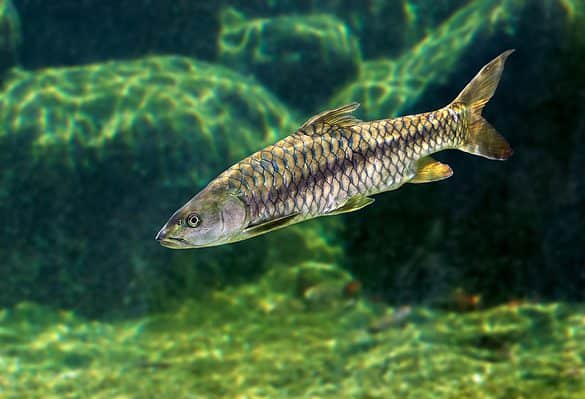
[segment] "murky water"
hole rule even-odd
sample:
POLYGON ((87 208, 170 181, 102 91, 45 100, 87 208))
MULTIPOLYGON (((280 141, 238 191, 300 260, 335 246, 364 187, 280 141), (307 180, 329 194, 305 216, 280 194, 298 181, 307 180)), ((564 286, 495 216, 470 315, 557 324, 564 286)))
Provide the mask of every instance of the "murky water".
POLYGON ((584 116, 585 4, 579 0, 309 1, 142 1, 108 3, 93 1, 0 0, 0 250, 0 397, 19 398, 579 398, 585 396, 585 254, 581 242, 585 232, 585 123, 584 116), (361 102, 357 116, 365 121, 437 109, 451 101, 481 66, 509 47, 518 49, 507 62, 502 81, 483 115, 507 138, 516 153, 506 162, 489 161, 452 150, 435 156, 452 167, 454 176, 438 183, 410 185, 376 196, 375 204, 357 212, 310 221, 240 243, 211 248, 175 251, 159 246, 153 237, 171 213, 231 164, 289 134, 312 115, 348 102, 361 102))

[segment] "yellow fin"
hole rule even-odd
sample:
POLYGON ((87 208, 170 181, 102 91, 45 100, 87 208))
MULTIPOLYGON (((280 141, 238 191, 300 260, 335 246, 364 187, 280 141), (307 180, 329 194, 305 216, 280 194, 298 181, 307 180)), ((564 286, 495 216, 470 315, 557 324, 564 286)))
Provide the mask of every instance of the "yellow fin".
POLYGON ((448 178, 452 176, 453 172, 449 165, 439 162, 429 156, 419 159, 416 165, 416 175, 408 182, 413 183, 424 183, 437 181, 442 180, 448 178))
POLYGON ((331 211, 326 215, 336 215, 356 211, 365 207, 373 203, 375 199, 367 197, 362 195, 358 195, 349 199, 345 204, 338 208, 331 211))
POLYGON ((361 104, 354 102, 334 109, 325 111, 310 118, 302 125, 300 129, 305 129, 312 125, 320 123, 344 127, 349 127, 361 122, 361 121, 351 114, 358 108, 361 104))
POLYGON ((509 55, 516 51, 512 49, 504 52, 483 67, 461 92, 453 102, 455 103, 459 102, 464 104, 470 108, 472 114, 480 114, 486 104, 492 97, 499 83, 504 67, 505 62, 509 55))

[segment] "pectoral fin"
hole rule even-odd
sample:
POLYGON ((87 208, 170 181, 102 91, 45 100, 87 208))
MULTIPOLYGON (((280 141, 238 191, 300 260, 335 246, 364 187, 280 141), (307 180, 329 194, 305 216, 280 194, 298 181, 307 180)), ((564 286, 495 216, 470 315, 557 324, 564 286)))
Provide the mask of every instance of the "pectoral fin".
POLYGON ((413 183, 424 183, 437 181, 445 179, 452 176, 453 172, 449 165, 439 162, 429 156, 421 158, 416 165, 416 175, 408 182, 413 183))
POLYGON ((363 208, 373 203, 375 199, 359 195, 351 198, 342 206, 331 211, 326 215, 336 215, 344 213, 352 212, 363 208))
POLYGON ((294 219, 298 216, 298 212, 294 214, 290 215, 276 219, 271 220, 267 221, 257 224, 249 226, 244 230, 244 233, 252 235, 257 235, 269 232, 276 229, 281 228, 294 223, 294 219))

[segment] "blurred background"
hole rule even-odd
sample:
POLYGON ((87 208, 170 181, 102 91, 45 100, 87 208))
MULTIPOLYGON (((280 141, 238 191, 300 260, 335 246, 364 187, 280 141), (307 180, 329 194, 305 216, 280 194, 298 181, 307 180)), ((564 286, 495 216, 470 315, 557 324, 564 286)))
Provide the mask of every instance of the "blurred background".
POLYGON ((253 279, 277 262, 293 265, 303 259, 326 258, 351 271, 371 291, 392 302, 431 301, 457 285, 482 294, 493 304, 511 297, 582 300, 585 286, 584 216, 583 129, 585 39, 580 1, 367 1, 357 5, 342 1, 173 2, 119 2, 22 0, 2 3, 1 26, 4 67, 0 143, 3 168, 0 189, 1 238, 0 303, 3 307, 28 300, 74 309, 92 317, 119 310, 139 312, 164 305, 166 296, 196 296, 216 284, 235 284, 253 279), (426 111, 448 104, 482 65, 507 48, 518 49, 508 63, 496 96, 486 109, 486 116, 509 141, 516 153, 507 163, 491 162, 452 151, 437 156, 455 169, 453 178, 436 184, 404 187, 399 191, 378 196, 376 205, 355 213, 225 247, 177 253, 157 246, 152 237, 171 213, 225 168, 255 150, 291 132, 309 116, 351 100, 363 103, 357 115, 366 120, 426 111), (325 240, 322 245, 342 247, 335 257, 307 249, 303 229, 315 230, 325 240))
MULTIPOLYGON (((24 321, 38 313, 66 312, 79 320, 123 321, 176 310, 189 301, 203 301, 238 287, 256 287, 257 291, 298 296, 333 274, 358 282, 360 295, 381 306, 422 306, 431 310, 451 308, 455 297, 487 309, 518 301, 576 304, 585 298, 585 73, 585 4, 579 0, 367 0, 236 1, 90 0, 0 0, 0 310, 24 321), (518 50, 508 59, 502 82, 483 114, 508 140, 516 153, 507 162, 496 162, 449 150, 436 156, 455 170, 452 178, 434 184, 412 185, 377 196, 375 205, 354 213, 312 221, 244 242, 215 248, 176 252, 159 246, 152 238, 170 215, 221 171, 256 150, 289 134, 314 113, 354 101, 362 103, 356 115, 364 121, 432 110, 448 104, 483 65, 509 47, 518 50)), ((73 357, 71 368, 86 363, 73 357)))

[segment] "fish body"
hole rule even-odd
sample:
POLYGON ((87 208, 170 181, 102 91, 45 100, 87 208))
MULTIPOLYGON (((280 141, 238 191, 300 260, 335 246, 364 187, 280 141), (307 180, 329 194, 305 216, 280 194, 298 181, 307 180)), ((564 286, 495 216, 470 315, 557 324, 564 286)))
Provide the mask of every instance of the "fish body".
MULTIPOLYGON (((219 179, 224 179, 232 190, 239 193, 250 206, 250 222, 254 225, 295 214, 298 221, 332 213, 342 213, 346 204, 357 206, 368 204, 367 196, 396 189, 417 175, 418 161, 428 155, 446 148, 455 148, 463 139, 464 128, 458 121, 465 117, 463 107, 456 106, 451 109, 444 109, 423 114, 369 122, 358 122, 342 126, 325 122, 313 123, 280 141, 254 154, 228 169, 219 179), (360 200, 350 202, 356 195, 360 200)), ((345 109, 356 109, 358 104, 349 104, 345 109)), ((448 177, 449 171, 445 165, 446 174, 440 177, 448 177)))
POLYGON ((352 113, 360 106, 354 103, 321 113, 309 119, 296 132, 240 161, 222 173, 172 216, 156 237, 163 245, 173 248, 187 248, 218 245, 242 240, 315 217, 355 211, 373 203, 372 195, 396 189, 406 183, 423 183, 441 180, 450 177, 453 173, 450 167, 431 158, 431 154, 447 149, 457 149, 492 159, 506 160, 512 153, 510 146, 481 115, 482 109, 492 96, 502 73, 505 60, 513 50, 509 50, 496 58, 483 68, 454 101, 441 109, 415 115, 365 122, 355 118, 352 113))

